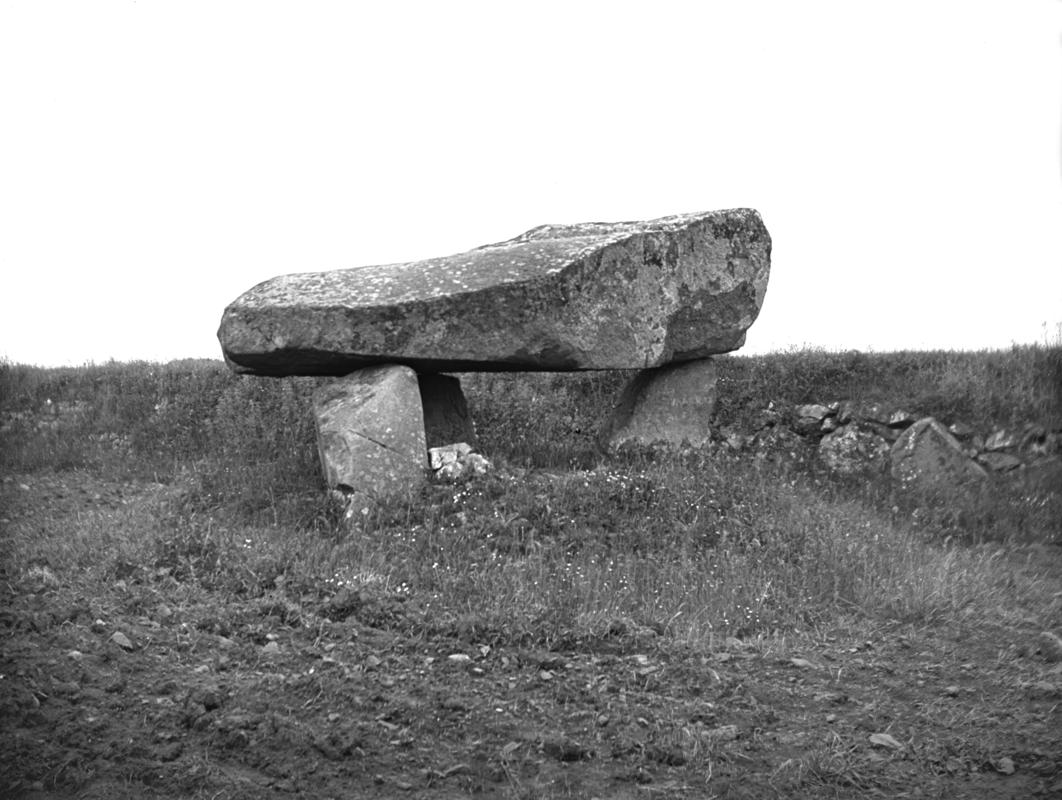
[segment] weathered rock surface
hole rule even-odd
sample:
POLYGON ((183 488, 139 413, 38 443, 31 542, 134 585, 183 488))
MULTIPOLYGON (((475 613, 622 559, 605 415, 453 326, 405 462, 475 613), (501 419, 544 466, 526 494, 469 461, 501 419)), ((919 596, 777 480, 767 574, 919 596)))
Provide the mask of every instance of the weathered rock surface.
POLYGON ((428 455, 430 468, 436 471, 450 464, 456 463, 473 453, 473 449, 466 441, 452 444, 429 448, 428 455))
POLYGON ((611 417, 602 430, 599 441, 606 451, 630 444, 645 446, 656 444, 701 446, 710 441, 712 436, 710 421, 717 397, 717 375, 714 363, 709 359, 671 365, 638 373, 625 388, 611 417))
POLYGON ((429 448, 429 461, 435 479, 444 482, 455 482, 466 477, 486 474, 491 468, 490 462, 480 454, 474 453, 472 447, 465 442, 429 448))
POLYGON ((905 430, 892 447, 891 454, 893 476, 905 486, 936 487, 960 487, 976 483, 987 477, 986 471, 964 453, 962 446, 938 421, 930 416, 918 421, 905 430))
POLYGON ((889 444, 879 436, 854 424, 848 424, 823 437, 819 444, 819 456, 830 469, 840 474, 851 475, 884 470, 889 455, 889 444))
POLYGON ((1007 472, 1022 467, 1024 463, 1021 459, 1011 454, 991 451, 980 453, 977 457, 978 462, 989 469, 998 472, 1007 472))
POLYGON ((989 451, 1000 451, 1010 449, 1016 447, 1018 443, 1017 437, 1011 432, 1004 430, 997 430, 986 439, 984 445, 984 450, 989 451))
POLYGON ((417 376, 411 368, 395 365, 387 365, 364 369, 321 387, 313 397, 321 463, 327 486, 347 494, 360 494, 376 499, 401 493, 426 480, 427 456, 423 410, 417 376))
POLYGON ((452 256, 417 262, 276 277, 253 288, 226 308, 218 334, 226 360, 235 371, 265 375, 346 374, 371 364, 400 363, 424 372, 486 370, 569 370, 654 367, 734 350, 744 344, 745 332, 759 314, 769 275, 771 239, 757 212, 749 208, 668 217, 652 221, 541 226, 513 239, 452 256))
POLYGON ((1062 662, 1062 638, 1050 631, 1045 631, 1040 634, 1038 641, 1040 653, 1045 660, 1053 663, 1062 662))
POLYGON ((856 421, 868 422, 888 426, 891 415, 882 405, 875 403, 862 403, 850 401, 840 403, 837 417, 839 424, 844 425, 856 421))
POLYGON ((819 404, 806 404, 797 407, 795 411, 796 419, 794 423, 794 428, 798 433, 807 434, 822 430, 824 422, 831 417, 831 410, 826 406, 819 404))

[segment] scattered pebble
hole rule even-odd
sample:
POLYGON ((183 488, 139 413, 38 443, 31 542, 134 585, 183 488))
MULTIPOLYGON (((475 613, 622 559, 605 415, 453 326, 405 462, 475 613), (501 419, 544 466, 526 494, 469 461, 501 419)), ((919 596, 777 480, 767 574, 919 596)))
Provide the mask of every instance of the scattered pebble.
POLYGON ((1012 759, 1008 757, 1001 757, 993 762, 993 767, 1000 773, 1006 775, 1010 775, 1014 774, 1016 768, 1012 759))
POLYGON ((563 739, 551 739, 543 741, 542 748, 544 753, 563 762, 574 762, 590 758, 593 752, 571 739, 563 739))
POLYGON ((1037 697, 1047 699, 1058 697, 1062 692, 1059 687, 1049 681, 1040 680, 1027 685, 1027 689, 1031 697, 1037 697))
POLYGON ((739 735, 739 728, 735 725, 731 724, 716 727, 711 729, 706 732, 705 737, 712 741, 731 741, 737 739, 739 735))
POLYGON ((131 651, 135 649, 133 643, 126 635, 119 631, 117 631, 109 638, 112 642, 124 650, 131 651))
POLYGON ((891 749, 902 749, 903 745, 892 736, 886 733, 876 733, 870 735, 869 740, 873 746, 891 749))
POLYGON ((53 679, 51 684, 52 692, 59 695, 71 696, 75 696, 79 693, 81 688, 79 683, 75 681, 64 681, 53 679))
POLYGON ((216 690, 212 688, 206 688, 197 694, 198 700, 206 711, 212 711, 220 707, 222 699, 216 690))
POLYGON ((1040 653, 1045 660, 1052 663, 1058 662, 1062 662, 1062 638, 1050 631, 1044 631, 1039 635, 1038 640, 1039 649, 1040 653))

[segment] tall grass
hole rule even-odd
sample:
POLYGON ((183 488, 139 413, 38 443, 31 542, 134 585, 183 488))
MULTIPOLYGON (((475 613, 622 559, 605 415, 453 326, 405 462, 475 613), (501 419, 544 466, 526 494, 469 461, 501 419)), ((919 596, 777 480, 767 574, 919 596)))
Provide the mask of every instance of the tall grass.
MULTIPOLYGON (((595 436, 626 375, 465 375, 465 385, 483 451, 497 466, 489 477, 457 486, 425 485, 395 503, 358 509, 356 525, 343 524, 329 509, 322 490, 308 400, 318 380, 235 377, 216 361, 166 364, 114 364, 51 371, 0 363, 0 470, 27 475, 55 470, 158 483, 151 501, 106 517, 86 512, 72 530, 68 520, 48 522, 30 531, 12 525, 4 536, 5 560, 17 566, 45 560, 55 569, 109 581, 131 569, 232 596, 259 596, 279 589, 323 608, 340 592, 353 593, 366 620, 426 634, 444 632, 480 640, 638 640, 662 637, 699 646, 733 633, 746 636, 814 627, 846 615, 930 623, 971 615, 1005 616, 1021 605, 1035 605, 1034 586, 1001 569, 999 547, 972 546, 978 542, 1061 542, 1059 491, 1016 484, 935 503, 898 493, 885 477, 865 482, 831 477, 805 452, 765 458, 733 454, 721 447, 685 454, 633 453, 607 460, 595 447, 595 436)), ((809 352, 721 360, 720 421, 735 425, 774 403, 850 398, 887 403, 987 427, 1031 421, 1062 428, 1059 390, 1062 360, 1058 347, 1031 347, 1001 353, 837 354, 809 352)))
POLYGON ((762 409, 765 399, 786 399, 794 404, 849 399, 875 402, 948 421, 961 420, 974 427, 987 430, 1033 421, 1054 429, 1062 429, 1062 337, 1053 344, 1018 346, 1002 351, 937 351, 878 353, 846 352, 842 353, 802 350, 753 357, 727 356, 720 359, 721 401, 719 416, 726 421, 737 419, 749 408, 762 409))

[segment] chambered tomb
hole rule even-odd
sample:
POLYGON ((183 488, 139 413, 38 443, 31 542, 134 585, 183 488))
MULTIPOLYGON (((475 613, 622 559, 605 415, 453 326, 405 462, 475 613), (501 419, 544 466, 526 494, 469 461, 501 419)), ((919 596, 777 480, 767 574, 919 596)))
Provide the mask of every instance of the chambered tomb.
POLYGON ((235 372, 264 376, 333 375, 342 379, 319 390, 315 402, 322 466, 330 487, 380 498, 424 474, 428 449, 475 437, 458 380, 444 373, 472 371, 517 371, 640 370, 624 392, 611 419, 604 423, 600 440, 607 449, 626 443, 702 443, 707 437, 716 381, 709 357, 740 348, 763 303, 770 269, 771 239, 758 213, 749 208, 664 217, 652 221, 540 226, 510 240, 455 255, 414 262, 280 276, 254 286, 225 309, 218 335, 226 361, 235 372))

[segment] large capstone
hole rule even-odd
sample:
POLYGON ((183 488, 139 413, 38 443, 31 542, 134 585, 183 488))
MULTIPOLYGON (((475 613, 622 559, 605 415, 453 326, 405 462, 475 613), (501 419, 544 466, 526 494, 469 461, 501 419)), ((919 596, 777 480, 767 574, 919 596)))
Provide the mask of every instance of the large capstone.
POLYGON ((771 239, 758 213, 748 208, 668 217, 652 221, 541 226, 515 238, 457 255, 416 262, 281 276, 257 285, 226 308, 218 334, 225 357, 235 371, 265 375, 347 374, 365 366, 383 363, 405 364, 421 372, 496 370, 571 370, 656 367, 730 351, 740 347, 763 302, 769 274, 771 239))

